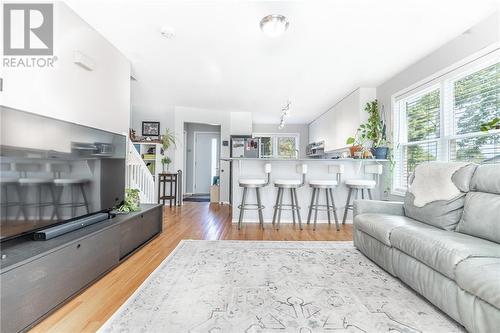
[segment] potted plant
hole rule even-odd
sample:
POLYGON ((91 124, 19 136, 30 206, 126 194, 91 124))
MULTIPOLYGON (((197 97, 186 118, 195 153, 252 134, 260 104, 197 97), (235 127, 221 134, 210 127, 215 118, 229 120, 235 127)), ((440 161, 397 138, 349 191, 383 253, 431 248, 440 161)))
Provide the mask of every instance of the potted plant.
POLYGON ((380 159, 387 159, 388 153, 389 148, 387 143, 386 136, 385 125, 381 118, 378 105, 378 100, 376 99, 371 102, 367 103, 364 110, 368 113, 368 119, 366 123, 360 126, 361 136, 372 143, 371 147, 371 151, 375 158, 380 159))
POLYGON ((163 171, 164 172, 165 172, 169 170, 169 166, 171 163, 171 159, 169 157, 165 156, 163 156, 161 160, 163 171), (166 169, 165 167, 166 165, 166 169))
POLYGON ((168 156, 166 156, 168 150, 171 146, 175 147, 176 145, 176 139, 173 133, 172 134, 168 128, 166 128, 164 133, 161 138, 162 144, 162 153, 161 151, 162 156, 161 160, 163 171, 164 172, 168 171, 170 165, 172 161, 171 160, 168 156), (165 165, 167 166, 166 171, 165 169, 165 165))
POLYGON ((351 137, 350 137, 346 140, 346 144, 350 145, 349 149, 350 151, 350 156, 352 157, 356 157, 356 153, 363 151, 363 145, 360 138, 359 133, 359 128, 356 132, 355 136, 351 137))
POLYGON ((125 190, 125 198, 123 204, 116 210, 119 212, 124 213, 135 212, 140 210, 140 200, 139 191, 140 190, 136 189, 129 188, 125 190))

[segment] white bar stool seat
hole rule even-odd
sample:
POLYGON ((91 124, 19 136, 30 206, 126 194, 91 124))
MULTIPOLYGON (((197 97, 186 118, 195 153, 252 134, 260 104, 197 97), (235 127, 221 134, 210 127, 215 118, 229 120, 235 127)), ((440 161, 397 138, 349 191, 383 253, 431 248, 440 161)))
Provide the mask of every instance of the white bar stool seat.
POLYGON ((338 181, 336 180, 312 180, 308 182, 311 186, 320 187, 334 187, 338 185, 338 181))
POLYGON ((238 207, 240 211, 238 223, 238 230, 240 230, 242 226, 244 214, 245 210, 257 210, 258 212, 260 227, 264 230, 264 224, 262 210, 266 207, 262 205, 261 199, 260 188, 265 187, 270 184, 271 164, 267 163, 265 165, 265 172, 267 176, 267 179, 257 178, 241 178, 238 180, 239 186, 243 188, 242 200, 240 205, 238 207), (247 192, 249 188, 254 188, 256 192, 257 204, 247 203, 246 200, 247 196, 247 192))
POLYGON ((345 181, 345 184, 350 187, 356 187, 369 189, 368 188, 372 189, 376 186, 376 182, 375 180, 363 179, 349 179, 345 181))
POLYGON ((246 186, 251 187, 253 184, 253 186, 257 186, 261 185, 262 186, 266 184, 267 180, 265 179, 258 179, 246 178, 243 178, 239 179, 239 185, 242 186, 246 186))
POLYGON ((48 184, 52 183, 52 179, 46 178, 20 178, 19 177, 18 182, 20 185, 37 185, 48 184))

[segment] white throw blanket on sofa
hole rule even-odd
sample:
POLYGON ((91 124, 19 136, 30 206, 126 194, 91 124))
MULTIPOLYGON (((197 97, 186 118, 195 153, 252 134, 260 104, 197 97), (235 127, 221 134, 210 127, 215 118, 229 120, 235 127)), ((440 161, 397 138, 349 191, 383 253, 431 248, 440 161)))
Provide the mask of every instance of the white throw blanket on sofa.
POLYGON ((453 174, 460 169, 470 164, 466 162, 426 162, 417 166, 415 170, 413 183, 409 187, 409 192, 414 195, 414 205, 418 207, 422 207, 429 203, 440 200, 450 200, 458 196, 461 192, 453 182, 452 179, 453 174))

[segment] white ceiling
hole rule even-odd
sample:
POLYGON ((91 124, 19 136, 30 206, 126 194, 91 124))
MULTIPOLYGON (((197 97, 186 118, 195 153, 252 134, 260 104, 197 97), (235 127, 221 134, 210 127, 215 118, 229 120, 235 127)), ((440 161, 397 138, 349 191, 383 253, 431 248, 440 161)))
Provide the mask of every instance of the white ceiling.
POLYGON ((161 111, 173 106, 188 106, 211 109, 251 111, 255 123, 278 123, 281 108, 289 98, 292 102, 290 123, 308 123, 348 93, 360 86, 376 86, 488 16, 497 8, 497 0, 376 0, 287 1, 141 1, 66 0, 68 4, 85 20, 108 39, 129 58, 138 81, 132 83, 132 104, 138 107, 146 107, 161 111), (283 14, 290 20, 290 27, 285 34, 277 38, 269 38, 259 30, 259 20, 270 13, 283 14), (174 27, 176 34, 175 39, 166 39, 159 34, 162 26, 174 27))

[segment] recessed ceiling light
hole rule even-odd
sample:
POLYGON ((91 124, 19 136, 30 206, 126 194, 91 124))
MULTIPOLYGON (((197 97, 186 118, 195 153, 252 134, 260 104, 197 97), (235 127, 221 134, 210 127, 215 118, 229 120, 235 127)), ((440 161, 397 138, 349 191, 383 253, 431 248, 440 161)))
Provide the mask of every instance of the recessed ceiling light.
POLYGON ((260 23, 260 27, 263 32, 270 37, 276 37, 280 35, 286 31, 289 25, 289 23, 286 17, 282 15, 277 14, 273 14, 267 16, 262 19, 260 23))
POLYGON ((163 26, 160 30, 161 35, 166 38, 169 39, 174 38, 175 36, 175 30, 171 27, 163 26))

